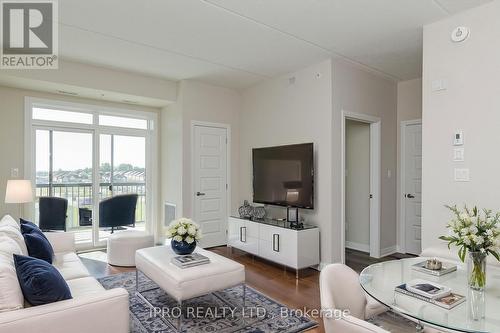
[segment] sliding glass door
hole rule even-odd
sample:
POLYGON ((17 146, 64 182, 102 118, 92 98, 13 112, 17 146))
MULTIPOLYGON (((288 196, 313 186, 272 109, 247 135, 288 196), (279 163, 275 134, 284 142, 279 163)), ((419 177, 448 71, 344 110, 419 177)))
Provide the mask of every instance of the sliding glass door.
POLYGON ((39 222, 39 197, 60 197, 68 200, 67 219, 63 229, 74 233, 78 248, 83 249, 104 246, 109 235, 116 230, 133 229, 151 232, 155 229, 153 224, 155 208, 152 202, 153 173, 152 162, 155 142, 153 132, 155 117, 140 118, 129 115, 105 114, 97 110, 71 111, 60 108, 42 108, 33 103, 30 114, 31 135, 26 146, 28 150, 28 161, 36 191, 36 199, 33 208, 34 221, 39 222), (99 204, 102 200, 124 194, 138 194, 136 209, 135 223, 114 228, 101 227, 99 219, 99 204))
MULTIPOLYGON (((99 192, 101 200, 118 195, 129 194, 137 194, 138 198, 136 208, 136 221, 134 225, 120 228, 121 229, 133 229, 145 231, 146 227, 146 214, 147 210, 146 187, 146 144, 147 138, 143 136, 137 136, 113 134, 100 134, 99 147, 100 151, 99 172, 99 192)), ((109 229, 99 228, 99 240, 104 242, 110 234, 109 229)))
POLYGON ((50 128, 36 127, 35 132, 36 162, 35 166, 36 174, 35 180, 36 184, 36 219, 38 223, 38 203, 40 197, 60 197, 68 200, 68 205, 66 225, 60 228, 72 232, 76 232, 76 243, 92 242, 92 219, 85 220, 85 209, 92 209, 94 204, 93 185, 93 131, 88 131, 50 128))

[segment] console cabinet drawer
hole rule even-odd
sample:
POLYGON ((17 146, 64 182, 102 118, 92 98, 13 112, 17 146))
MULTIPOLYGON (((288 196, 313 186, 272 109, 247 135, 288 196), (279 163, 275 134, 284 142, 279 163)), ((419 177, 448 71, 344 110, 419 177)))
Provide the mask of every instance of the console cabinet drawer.
POLYGON ((258 236, 259 232, 258 225, 249 221, 242 220, 233 218, 230 218, 228 228, 228 245, 239 249, 252 254, 258 255, 258 236))
POLYGON ((319 264, 319 229, 293 230, 237 218, 230 217, 228 221, 228 245, 244 251, 283 265, 294 268, 299 269, 319 264))

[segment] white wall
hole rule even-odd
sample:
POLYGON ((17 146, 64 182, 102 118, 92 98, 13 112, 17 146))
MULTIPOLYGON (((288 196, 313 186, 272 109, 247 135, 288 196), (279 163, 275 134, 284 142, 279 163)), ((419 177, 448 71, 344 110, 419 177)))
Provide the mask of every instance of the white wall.
POLYGON ((0 85, 16 87, 38 91, 54 93, 60 90, 78 93, 80 97, 118 102, 125 100, 131 100, 138 104, 158 107, 162 107, 176 100, 177 88, 177 83, 173 81, 112 69, 87 64, 65 61, 59 61, 59 69, 55 70, 3 70, 0 74, 0 85))
POLYGON ((369 197, 370 189, 370 124, 350 120, 346 120, 346 144, 345 157, 346 168, 345 179, 345 192, 346 190, 345 203, 346 235, 346 247, 348 247, 362 251, 369 252, 370 240, 370 201, 369 197))
MULTIPOLYGON (((252 202, 252 159, 251 154, 252 148, 299 143, 313 142, 315 151, 315 207, 314 211, 300 210, 300 214, 306 218, 306 222, 320 226, 321 242, 321 261, 325 263, 332 262, 332 249, 333 243, 331 237, 332 220, 331 215, 331 116, 332 108, 331 91, 331 61, 326 61, 279 78, 266 81, 243 92, 243 106, 240 121, 240 188, 239 203, 246 199, 252 202), (294 83, 289 82, 289 78, 294 78, 294 83)), ((268 210, 272 216, 286 217, 285 209, 269 207, 268 210)))
POLYGON ((398 82, 397 87, 397 114, 398 124, 402 121, 410 120, 421 119, 422 115, 422 78, 398 82))
POLYGON ((177 102, 163 109, 161 133, 163 133, 162 163, 162 202, 167 201, 177 203, 178 216, 192 217, 193 211, 193 200, 194 196, 191 179, 191 127, 193 121, 202 122, 226 124, 230 125, 231 137, 230 155, 231 161, 230 177, 231 181, 231 212, 237 212, 239 187, 239 115, 241 107, 241 96, 237 91, 194 81, 186 80, 179 83, 177 102))
MULTIPOLYGON (((315 209, 312 211, 300 210, 307 222, 320 226, 321 240, 321 263, 340 262, 342 250, 340 230, 341 226, 341 173, 341 116, 342 110, 350 111, 380 117, 382 121, 382 177, 381 244, 382 250, 396 250, 396 158, 397 90, 395 82, 364 70, 344 61, 336 59, 326 61, 289 74, 285 76, 263 82, 243 92, 243 104, 240 122, 240 201, 252 199, 252 179, 251 148, 305 142, 315 142, 315 168, 316 172, 315 209), (392 178, 387 177, 387 170, 391 170, 392 178)), ((271 216, 285 216, 284 209, 268 207, 271 216)))
MULTIPOLYGON (((396 134, 397 120, 396 110, 397 106, 397 88, 395 82, 385 78, 361 69, 352 64, 342 60, 334 60, 333 65, 333 131, 332 179, 333 193, 332 208, 333 229, 331 240, 332 244, 340 244, 341 210, 341 159, 341 110, 375 116, 381 118, 381 212, 380 245, 383 254, 395 250, 396 242, 396 147, 397 138, 396 134), (389 169, 392 175, 388 177, 389 169)), ((333 247, 333 257, 338 260, 343 249, 339 247, 333 247)))
POLYGON ((472 205, 500 211, 500 179, 498 172, 500 161, 498 150, 500 139, 500 61, 500 1, 495 1, 424 27, 423 117, 423 248, 427 247, 438 242, 438 236, 446 233, 445 226, 452 216, 443 204, 472 205), (452 162, 452 140, 455 129, 462 129, 465 137, 465 162, 452 162), (452 43, 449 36, 456 26, 468 26, 471 30, 471 37, 465 43, 452 43), (470 168, 470 182, 454 182, 454 168, 470 168), (433 80, 446 79, 448 87, 445 91, 433 92, 431 88, 433 80))
POLYGON ((400 221, 400 205, 403 194, 400 190, 401 186, 400 170, 401 154, 401 121, 417 120, 422 118, 422 78, 398 82, 397 89, 397 176, 397 212, 398 226, 397 241, 398 245, 401 244, 400 238, 399 227, 405 221, 400 221))

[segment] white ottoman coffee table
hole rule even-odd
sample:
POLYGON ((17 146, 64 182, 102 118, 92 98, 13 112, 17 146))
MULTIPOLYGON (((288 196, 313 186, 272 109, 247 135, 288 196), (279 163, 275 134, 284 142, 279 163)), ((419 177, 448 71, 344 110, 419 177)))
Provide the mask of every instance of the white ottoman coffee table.
MULTIPOLYGON (((141 293, 138 283, 138 277, 139 271, 157 284, 160 288, 177 301, 182 312, 182 302, 186 300, 243 284, 243 295, 242 306, 245 307, 246 288, 245 283, 245 270, 244 266, 232 260, 198 247, 195 252, 202 254, 210 259, 210 263, 193 267, 182 269, 171 263, 171 259, 177 255, 172 251, 169 245, 141 249, 136 251, 135 259, 136 269, 136 295, 152 308, 154 307, 141 293)), ((180 315, 176 329, 180 331, 182 323, 180 315)), ((168 324, 169 322, 162 318, 168 324)))
POLYGON ((107 249, 108 263, 111 265, 118 266, 131 267, 135 266, 135 254, 136 250, 154 246, 154 237, 142 231, 134 230, 126 230, 113 233, 108 237, 107 244, 107 249))

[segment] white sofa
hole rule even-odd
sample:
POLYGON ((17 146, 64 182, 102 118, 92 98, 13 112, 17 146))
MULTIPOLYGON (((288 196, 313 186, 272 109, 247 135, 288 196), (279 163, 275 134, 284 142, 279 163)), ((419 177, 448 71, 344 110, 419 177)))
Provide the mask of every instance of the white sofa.
POLYGON ((54 264, 66 281, 71 291, 72 299, 44 305, 34 306, 26 305, 21 309, 0 312, 0 333, 33 333, 38 332, 65 333, 69 332, 76 333, 124 333, 129 331, 129 294, 124 288, 105 290, 96 279, 92 277, 75 252, 74 237, 73 233, 45 233, 55 252, 54 264))

